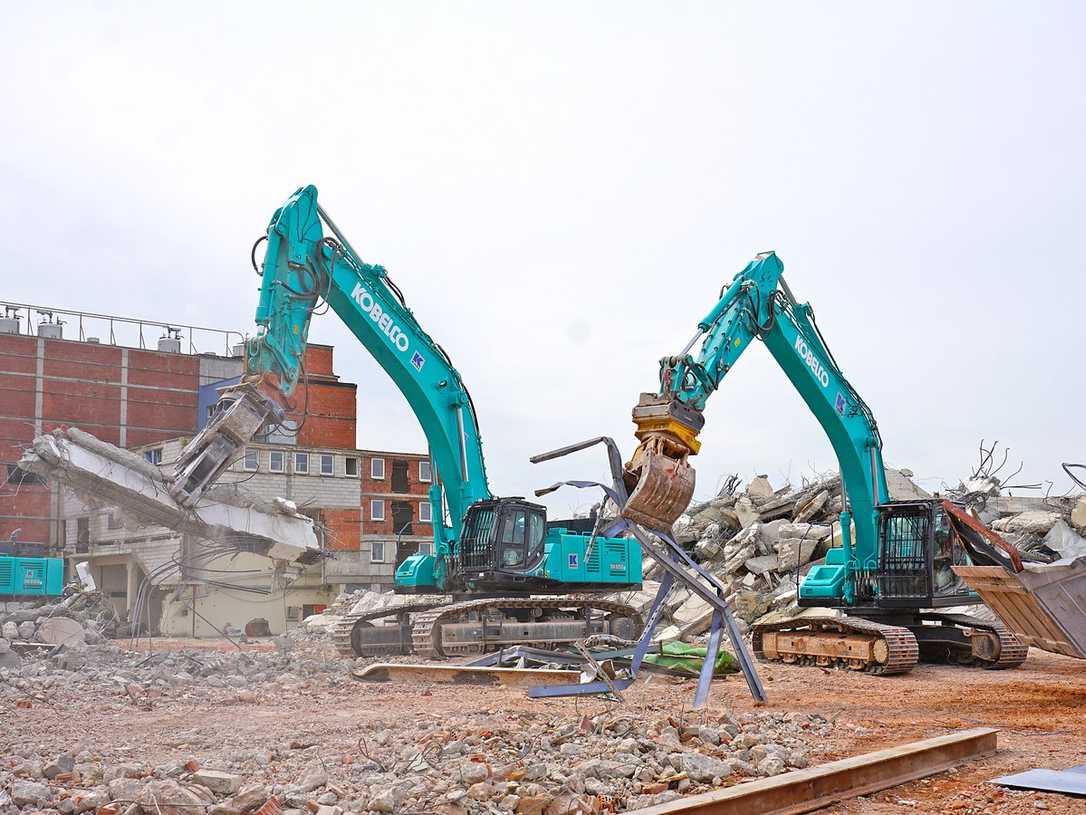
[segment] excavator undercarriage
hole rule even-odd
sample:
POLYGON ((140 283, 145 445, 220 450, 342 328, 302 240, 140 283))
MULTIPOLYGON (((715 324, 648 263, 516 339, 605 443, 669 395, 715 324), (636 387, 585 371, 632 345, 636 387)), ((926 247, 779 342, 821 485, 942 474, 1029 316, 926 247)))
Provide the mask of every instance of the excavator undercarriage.
POLYGON ((333 640, 339 655, 350 658, 399 654, 431 659, 480 654, 516 645, 528 645, 546 648, 579 641, 596 634, 608 634, 632 640, 640 633, 643 623, 638 610, 622 603, 582 597, 507 598, 475 598, 461 601, 443 600, 416 603, 343 617, 333 631, 333 640))
POLYGON ((804 617, 755 625, 752 630, 752 646, 755 653, 763 661, 842 668, 883 675, 901 674, 909 671, 919 661, 998 669, 1015 668, 1026 659, 1028 648, 998 622, 984 620, 967 615, 931 612, 918 614, 907 620, 894 620, 895 624, 849 615, 822 618, 804 617))

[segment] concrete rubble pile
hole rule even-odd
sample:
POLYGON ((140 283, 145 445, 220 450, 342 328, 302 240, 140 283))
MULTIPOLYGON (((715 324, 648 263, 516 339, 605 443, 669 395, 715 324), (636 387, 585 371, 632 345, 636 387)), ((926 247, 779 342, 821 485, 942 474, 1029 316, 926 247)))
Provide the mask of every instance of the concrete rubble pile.
POLYGON ((81 650, 86 646, 101 643, 116 633, 118 620, 112 605, 99 591, 85 591, 71 596, 56 604, 8 603, 0 612, 0 669, 21 667, 23 659, 20 653, 32 655, 58 652, 64 649, 81 650))
POLYGON ((300 724, 293 739, 256 745, 245 737, 228 744, 206 744, 198 729, 171 738, 176 756, 153 766, 89 737, 59 754, 20 740, 6 757, 0 750, 0 812, 124 815, 358 815, 429 812, 451 815, 514 813, 521 815, 566 815, 632 809, 673 800, 684 794, 804 767, 834 726, 821 716, 793 712, 719 713, 693 721, 665 718, 649 722, 616 710, 569 720, 546 713, 480 711, 436 720, 424 714, 403 715, 332 744, 318 722, 300 724))
MULTIPOLYGON (((89 622, 80 641, 74 638, 49 648, 12 649, 21 643, 3 640, 0 646, 9 659, 0 658, 0 700, 17 702, 21 699, 47 700, 58 687, 92 693, 104 689, 142 703, 165 697, 200 698, 213 689, 248 690, 267 685, 289 690, 301 688, 308 677, 326 675, 331 685, 346 682, 350 663, 336 658, 322 648, 308 648, 285 638, 277 638, 275 650, 236 649, 209 651, 204 649, 147 651, 128 650, 102 637, 89 622)), ((17 624, 21 634, 30 632, 33 621, 25 620, 17 624)), ((39 632, 46 625, 38 623, 39 632)))
POLYGON ((949 497, 966 501, 983 521, 1021 552, 1024 560, 1048 563, 1086 556, 1086 496, 1004 496, 996 478, 978 478, 963 482, 949 493, 949 497))

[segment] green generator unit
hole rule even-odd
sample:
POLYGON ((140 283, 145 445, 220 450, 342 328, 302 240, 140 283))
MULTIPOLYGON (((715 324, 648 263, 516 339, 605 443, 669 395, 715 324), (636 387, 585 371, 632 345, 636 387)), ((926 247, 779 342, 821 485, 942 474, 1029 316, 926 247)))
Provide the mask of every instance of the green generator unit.
POLYGON ((46 597, 58 597, 62 595, 64 584, 64 561, 60 558, 14 556, 10 555, 0 555, 0 601, 32 599, 46 597))

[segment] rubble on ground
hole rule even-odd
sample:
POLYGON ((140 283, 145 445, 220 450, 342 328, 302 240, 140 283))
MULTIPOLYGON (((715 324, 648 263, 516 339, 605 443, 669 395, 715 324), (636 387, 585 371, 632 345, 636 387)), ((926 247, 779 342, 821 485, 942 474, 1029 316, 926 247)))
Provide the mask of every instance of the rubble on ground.
POLYGON ((0 800, 0 811, 145 815, 243 815, 247 813, 295 815, 379 815, 404 812, 433 812, 449 815, 516 813, 523 815, 566 815, 632 809, 673 800, 681 795, 808 766, 811 753, 834 726, 819 714, 763 711, 741 714, 726 711, 692 717, 641 718, 619 708, 594 715, 481 711, 437 719, 425 715, 403 716, 370 726, 345 752, 333 751, 301 725, 298 736, 275 744, 221 745, 209 755, 191 753, 203 743, 197 727, 173 745, 173 760, 154 764, 88 738, 59 754, 12 739, 6 757, 0 750, 0 785, 11 803, 0 800))

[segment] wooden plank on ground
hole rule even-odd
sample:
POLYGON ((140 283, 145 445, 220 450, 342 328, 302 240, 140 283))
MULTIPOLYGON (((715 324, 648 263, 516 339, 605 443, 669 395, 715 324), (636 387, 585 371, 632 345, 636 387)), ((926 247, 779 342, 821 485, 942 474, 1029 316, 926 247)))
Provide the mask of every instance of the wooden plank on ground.
POLYGON ((944 771, 965 761, 995 753, 997 728, 975 728, 787 773, 681 799, 635 811, 636 815, 671 815, 676 812, 694 815, 795 815, 816 810, 836 802, 871 793, 944 771))
POLYGON ((360 681, 413 683, 424 682, 439 682, 455 684, 528 686, 577 683, 581 675, 579 671, 552 669, 534 669, 466 666, 442 664, 377 663, 352 672, 352 677, 360 681))

